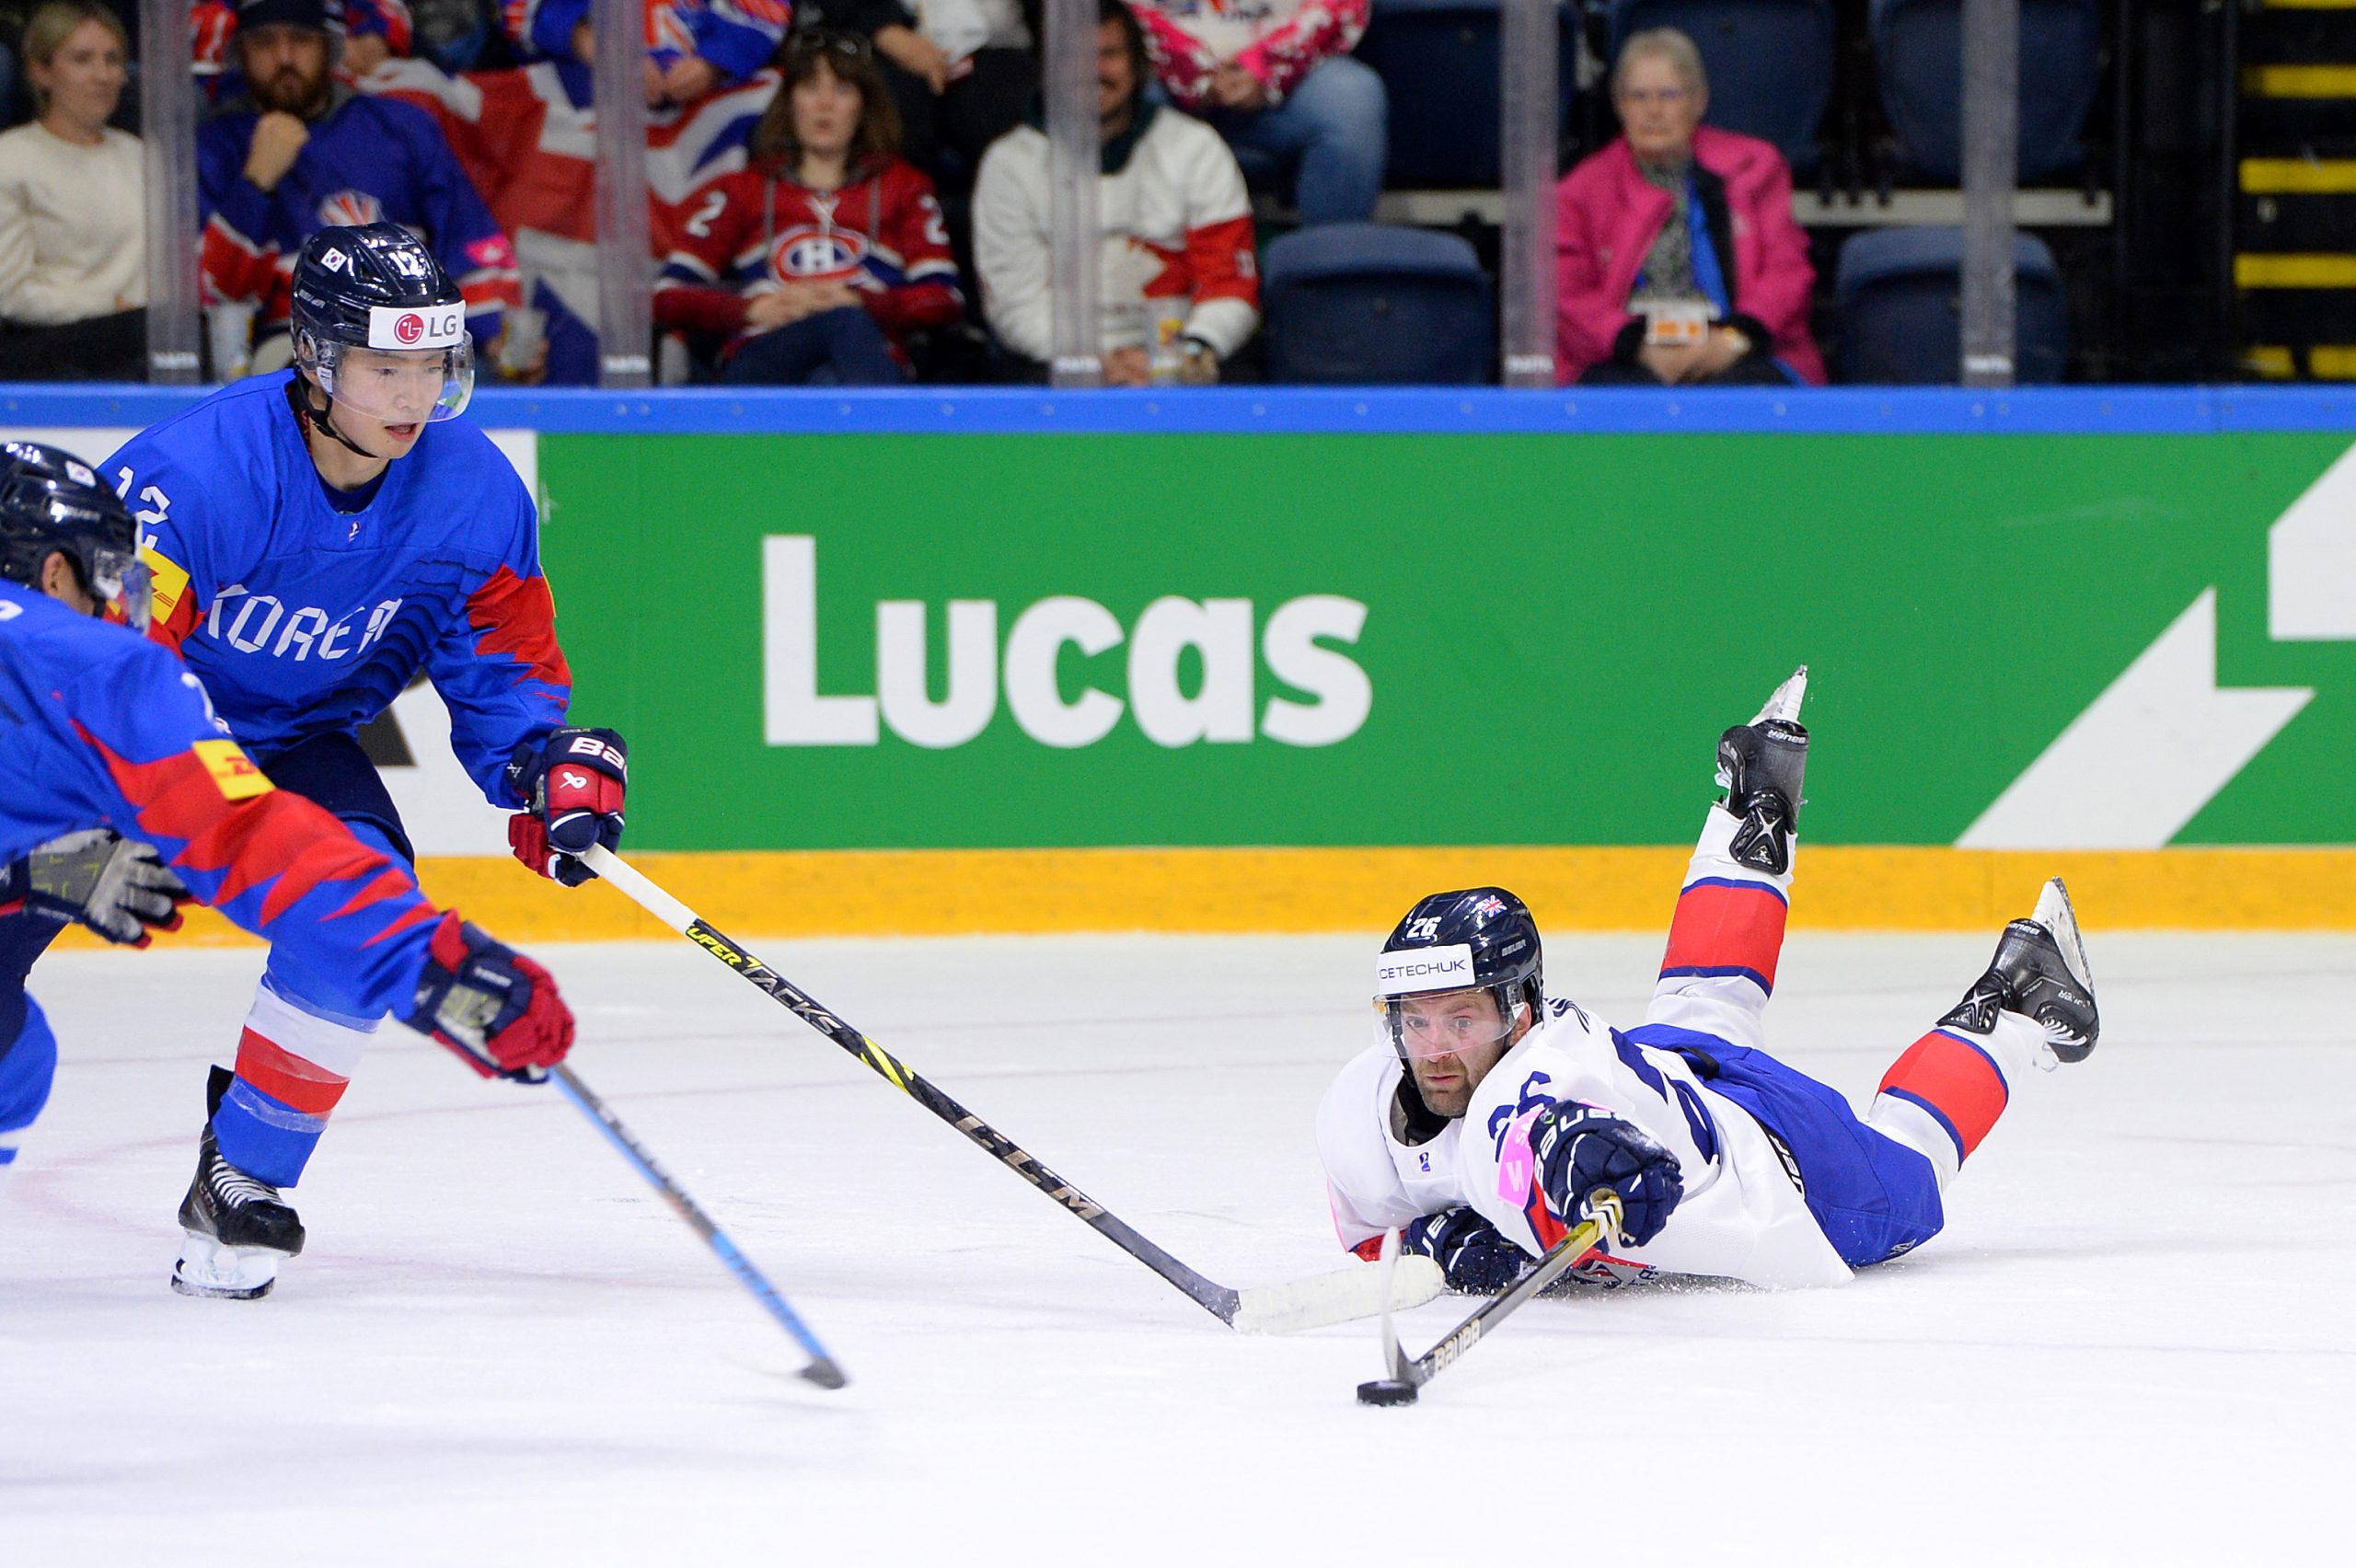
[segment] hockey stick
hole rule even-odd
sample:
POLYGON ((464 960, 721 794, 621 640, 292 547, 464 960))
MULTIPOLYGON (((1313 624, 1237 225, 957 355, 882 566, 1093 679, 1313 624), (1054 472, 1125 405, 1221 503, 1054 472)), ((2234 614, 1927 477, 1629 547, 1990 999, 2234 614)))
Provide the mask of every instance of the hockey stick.
MULTIPOLYGON (((589 867, 670 928, 677 930, 987 1153, 1118 1246, 1222 1321, 1244 1332, 1288 1332, 1370 1316, 1387 1306, 1375 1264, 1366 1264, 1289 1284, 1242 1289, 1219 1285, 1174 1258, 827 1009, 603 846, 595 846, 582 858, 589 867)), ((1399 1307, 1415 1306, 1434 1298, 1445 1288, 1437 1263, 1418 1257, 1394 1282, 1399 1307)))
POLYGON ((797 1375, 824 1389, 838 1389, 846 1386, 846 1376, 775 1287, 663 1168, 613 1112, 569 1067, 559 1064, 549 1074, 570 1101, 595 1124, 683 1220, 698 1232, 748 1292, 797 1341, 811 1358, 797 1375))
MULTIPOLYGON (((1415 1403, 1421 1387, 1448 1367, 1495 1326, 1592 1252, 1618 1245, 1623 1205, 1615 1191, 1599 1188, 1589 1200, 1593 1213, 1547 1251, 1533 1269, 1506 1291, 1484 1304, 1421 1357, 1406 1361, 1398 1342, 1391 1311, 1383 1311, 1381 1323, 1382 1343, 1389 1378, 1359 1384, 1357 1392, 1359 1403, 1381 1406, 1415 1403)), ((1394 1252, 1399 1239, 1396 1231, 1386 1233, 1383 1249, 1386 1258, 1394 1252)))

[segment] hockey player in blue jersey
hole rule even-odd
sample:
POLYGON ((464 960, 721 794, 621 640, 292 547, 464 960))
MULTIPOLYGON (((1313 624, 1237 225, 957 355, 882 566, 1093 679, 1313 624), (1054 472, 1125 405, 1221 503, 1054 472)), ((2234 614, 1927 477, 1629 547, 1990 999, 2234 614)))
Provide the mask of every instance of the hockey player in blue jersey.
MULTIPOLYGON (((574 857, 595 843, 619 843, 626 775, 624 743, 612 732, 567 726, 570 683, 539 563, 534 501, 487 435, 456 417, 471 395, 472 363, 462 298, 430 250, 397 225, 324 228, 305 243, 293 279, 294 370, 237 383, 129 442, 106 467, 142 526, 143 557, 155 575, 153 637, 181 652, 233 733, 278 787, 318 801, 374 847, 407 863, 414 859, 398 814, 356 737, 422 669, 450 709, 455 753, 490 801, 511 812, 510 840, 527 866, 570 885, 589 878, 574 857)), ((221 1156, 274 1204, 299 1177, 378 1020, 343 1006, 271 954, 211 1121, 221 1156)))
MULTIPOLYGON (((20 1136, 44 1106, 56 1061, 56 1040, 24 985, 32 962, 66 923, 78 921, 112 942, 144 947, 151 930, 178 926, 178 904, 193 896, 272 942, 271 969, 352 1018, 392 1013, 466 1054, 480 1070, 518 1072, 555 1065, 570 1048, 573 1021, 546 971, 426 903, 403 867, 294 793, 274 788, 214 717, 197 677, 134 629, 146 622, 149 587, 128 511, 87 466, 58 449, 12 442, 0 446, 0 1168, 14 1163, 20 1136)), ((244 1191, 237 1170, 218 1159, 208 1129, 202 1170, 180 1212, 196 1269, 224 1296, 267 1292, 280 1256, 300 1249, 300 1228, 291 1212, 244 1191)))

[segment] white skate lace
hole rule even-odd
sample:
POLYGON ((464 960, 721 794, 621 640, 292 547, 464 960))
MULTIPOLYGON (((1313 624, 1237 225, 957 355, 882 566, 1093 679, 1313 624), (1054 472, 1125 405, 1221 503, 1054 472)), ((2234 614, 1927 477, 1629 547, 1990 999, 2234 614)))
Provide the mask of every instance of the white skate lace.
POLYGON ((235 1208, 256 1203, 282 1201, 278 1189, 248 1174, 225 1161, 221 1161, 209 1175, 208 1182, 215 1197, 225 1207, 235 1208))

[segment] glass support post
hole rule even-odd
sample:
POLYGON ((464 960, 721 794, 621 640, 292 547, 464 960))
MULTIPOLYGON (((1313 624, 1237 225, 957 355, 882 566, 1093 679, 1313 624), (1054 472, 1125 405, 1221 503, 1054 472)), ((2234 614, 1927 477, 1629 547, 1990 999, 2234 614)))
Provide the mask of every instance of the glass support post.
POLYGON ((1559 14, 1556 0, 1503 0, 1501 39, 1501 168, 1504 205, 1501 259, 1501 360, 1505 386, 1552 387, 1555 381, 1554 204, 1559 125, 1559 14))
POLYGON ((651 253, 643 75, 647 55, 643 0, 598 0, 595 9, 594 79, 600 386, 619 388, 649 386, 652 380, 651 290, 654 268, 651 253))
POLYGON ((192 67, 192 22, 189 0, 141 0, 139 82, 144 178, 147 366, 151 384, 193 385, 200 380, 199 241, 195 133, 197 91, 192 67))
POLYGON ((2015 272, 2014 202, 2017 181, 2018 0, 1963 0, 1962 124, 1963 130, 1964 231, 1961 317, 1962 381, 1968 386, 2008 387, 2015 382, 2015 272))
POLYGON ((1046 128, 1049 143, 1050 302, 1052 316, 1052 382, 1060 387, 1101 386, 1103 381, 1102 327, 1099 298, 1102 249, 1098 202, 1101 151, 1097 106, 1097 6, 1094 0, 1045 0, 1044 72, 1046 128))

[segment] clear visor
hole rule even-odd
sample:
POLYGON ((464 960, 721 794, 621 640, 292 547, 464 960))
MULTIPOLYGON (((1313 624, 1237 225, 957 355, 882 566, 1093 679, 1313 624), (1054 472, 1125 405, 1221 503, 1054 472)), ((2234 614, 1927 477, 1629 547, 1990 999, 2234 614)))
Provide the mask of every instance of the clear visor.
POLYGON ((386 424, 420 424, 456 418, 470 399, 475 376, 471 340, 440 350, 388 351, 319 340, 306 332, 298 335, 296 359, 332 402, 386 424))
POLYGON ((99 549, 93 554, 91 591, 102 603, 104 618, 144 633, 150 628, 153 584, 149 569, 134 553, 110 549, 99 549))
POLYGON ((1386 1043, 1407 1060, 1430 1059, 1473 1052, 1506 1040, 1528 1008, 1519 1000, 1501 1009, 1497 993, 1487 988, 1395 997, 1378 997, 1375 1004, 1380 1030, 1386 1043))

